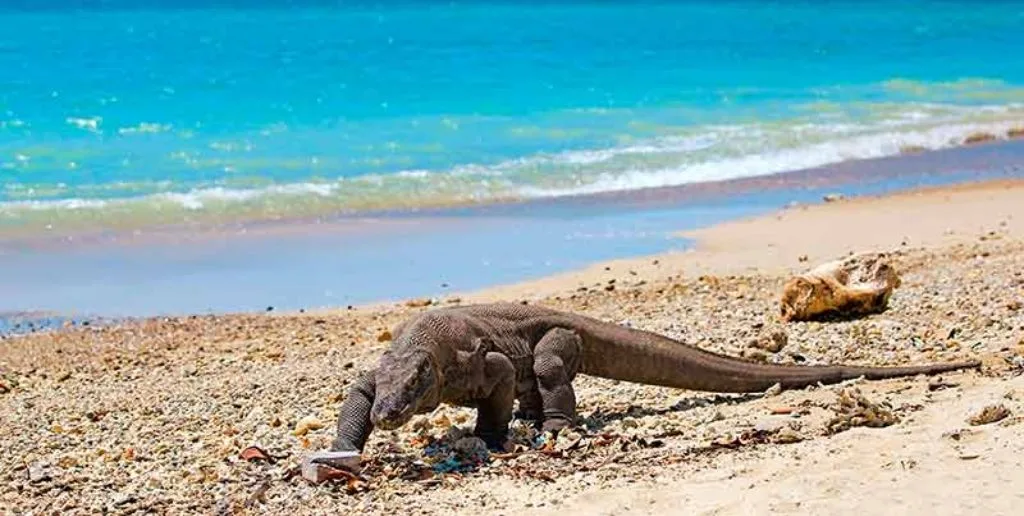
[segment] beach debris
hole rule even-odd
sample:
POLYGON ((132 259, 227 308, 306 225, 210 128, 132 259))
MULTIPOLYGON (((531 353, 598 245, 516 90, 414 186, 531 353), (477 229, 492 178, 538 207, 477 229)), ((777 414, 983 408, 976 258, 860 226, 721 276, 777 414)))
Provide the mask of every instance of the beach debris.
POLYGON ((841 201, 845 199, 845 195, 838 193, 830 193, 823 196, 823 201, 827 203, 831 203, 841 201))
POLYGON ((260 461, 267 462, 273 462, 274 458, 258 446, 251 446, 244 449, 240 454, 240 458, 247 461, 256 462, 260 461))
POLYGON ((428 298, 418 298, 414 299, 406 300, 405 305, 408 307, 415 308, 426 307, 431 305, 434 303, 432 299, 428 298))
POLYGON ((761 329, 758 336, 748 343, 748 347, 763 350, 772 353, 776 353, 782 350, 788 344, 788 335, 784 327, 778 326, 768 326, 761 329))
POLYGON ((869 400, 856 388, 846 387, 839 392, 837 403, 830 408, 839 414, 826 423, 826 434, 830 435, 842 432, 856 426, 883 427, 898 423, 900 419, 886 403, 876 403, 869 400))
POLYGON ((484 441, 477 437, 465 437, 460 439, 453 445, 453 449, 460 458, 466 461, 478 461, 482 462, 487 460, 489 456, 489 451, 484 441))
POLYGON ((781 313, 783 321, 804 321, 815 320, 829 316, 850 317, 882 312, 886 309, 893 290, 901 285, 901 280, 885 253, 860 253, 846 258, 825 263, 801 275, 792 278, 785 284, 781 298, 781 313))
POLYGON ((984 407, 980 412, 969 418, 968 423, 973 426, 979 426, 994 423, 1002 420, 1010 415, 1010 411, 1004 404, 996 404, 984 407))
POLYGON ((388 330, 384 330, 377 336, 377 341, 381 343, 391 341, 393 338, 392 333, 388 330))
POLYGON ((330 480, 345 480, 350 490, 355 489, 366 483, 360 476, 354 473, 360 467, 360 454, 356 451, 322 451, 307 455, 302 461, 300 468, 301 476, 310 483, 317 484, 330 480))
POLYGON ((324 423, 315 416, 310 415, 302 418, 296 425, 295 429, 293 430, 292 435, 297 436, 305 436, 310 431, 320 429, 324 427, 324 423))

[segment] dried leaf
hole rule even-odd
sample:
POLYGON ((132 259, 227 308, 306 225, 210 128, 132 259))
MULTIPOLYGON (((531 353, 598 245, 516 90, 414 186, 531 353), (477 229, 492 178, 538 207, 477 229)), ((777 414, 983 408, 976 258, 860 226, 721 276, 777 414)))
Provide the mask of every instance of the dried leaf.
POLYGON ((256 446, 251 446, 244 449, 240 454, 240 458, 247 461, 263 461, 272 463, 274 459, 262 449, 256 446))

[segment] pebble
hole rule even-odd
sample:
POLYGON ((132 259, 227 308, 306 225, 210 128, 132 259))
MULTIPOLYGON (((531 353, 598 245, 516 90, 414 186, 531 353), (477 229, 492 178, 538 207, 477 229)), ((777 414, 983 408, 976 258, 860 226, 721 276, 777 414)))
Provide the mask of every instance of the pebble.
POLYGON ((299 436, 304 436, 311 431, 320 429, 324 427, 324 423, 320 419, 315 416, 310 415, 300 419, 292 433, 292 435, 299 436))
POLYGON ((754 429, 759 432, 774 433, 788 426, 790 418, 775 416, 771 416, 760 419, 755 425, 754 429))

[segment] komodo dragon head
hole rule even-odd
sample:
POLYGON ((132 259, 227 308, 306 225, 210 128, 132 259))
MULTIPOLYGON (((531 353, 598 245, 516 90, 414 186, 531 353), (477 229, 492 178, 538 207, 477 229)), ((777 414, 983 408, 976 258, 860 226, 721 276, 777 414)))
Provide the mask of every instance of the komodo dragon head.
POLYGON ((439 373, 431 355, 426 351, 417 349, 398 351, 388 351, 382 355, 375 373, 376 393, 370 416, 373 425, 385 430, 393 430, 403 425, 411 419, 414 414, 429 411, 440 402, 439 373))
POLYGON ((428 348, 408 345, 405 341, 382 354, 375 373, 375 396, 370 416, 373 425, 385 430, 393 430, 407 423, 414 414, 432 411, 440 404, 443 389, 453 389, 471 397, 480 396, 486 382, 486 358, 493 344, 487 339, 473 339, 472 349, 455 351, 449 363, 442 363, 428 348))

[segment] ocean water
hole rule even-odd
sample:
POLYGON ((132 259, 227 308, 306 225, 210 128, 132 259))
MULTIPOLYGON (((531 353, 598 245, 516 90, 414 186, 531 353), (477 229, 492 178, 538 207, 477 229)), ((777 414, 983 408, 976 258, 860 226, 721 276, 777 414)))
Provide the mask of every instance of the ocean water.
POLYGON ((5 2, 0 19, 0 235, 146 228, 165 225, 329 217, 366 211, 398 211, 615 191, 762 175, 858 159, 894 155, 910 148, 939 149, 958 145, 974 132, 1003 136, 1024 124, 1024 5, 1015 2, 895 1, 859 2, 754 1, 572 2, 302 2, 107 0, 5 2))
POLYGON ((687 248, 677 231, 774 210, 790 202, 814 202, 827 192, 858 194, 989 177, 1024 177, 1024 107, 1024 2, 888 1, 842 2, 778 1, 349 2, 300 0, 11 0, 0 3, 0 334, 53 327, 84 318, 341 306, 414 296, 436 296, 578 268, 594 261, 687 248), (1014 141, 1000 145, 962 145, 980 133, 1014 141))

